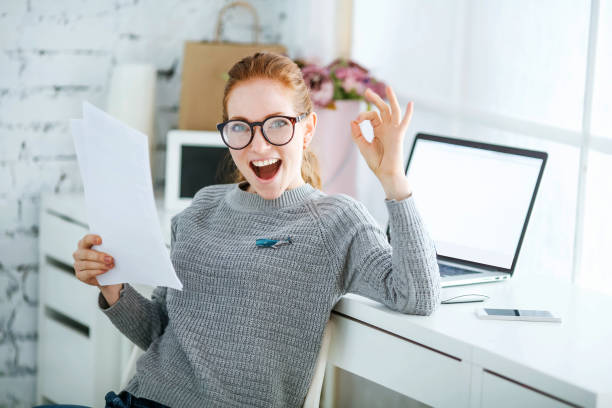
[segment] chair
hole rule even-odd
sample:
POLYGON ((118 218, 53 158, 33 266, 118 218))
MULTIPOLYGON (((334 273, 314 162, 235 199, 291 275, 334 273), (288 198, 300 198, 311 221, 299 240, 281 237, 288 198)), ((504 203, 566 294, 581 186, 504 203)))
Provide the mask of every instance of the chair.
MULTIPOLYGON (((330 344, 333 332, 333 324, 332 320, 328 320, 324 330, 320 349, 317 358, 314 372, 309 389, 304 401, 303 408, 318 408, 320 403, 320 398, 330 344)), ((129 358, 121 380, 121 389, 125 388, 129 380, 134 376, 136 368, 136 360, 144 353, 139 347, 134 346, 129 358)))
POLYGON ((318 354, 314 372, 309 389, 304 402, 303 408, 318 408, 320 404, 320 399, 322 387, 327 361, 331 341, 334 329, 333 322, 330 318, 326 324, 321 342, 321 346, 318 354))

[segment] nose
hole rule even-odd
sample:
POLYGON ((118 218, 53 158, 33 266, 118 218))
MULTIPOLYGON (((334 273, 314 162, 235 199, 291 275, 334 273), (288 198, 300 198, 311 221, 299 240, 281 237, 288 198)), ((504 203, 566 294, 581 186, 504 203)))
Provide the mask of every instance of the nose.
POLYGON ((251 143, 251 149, 259 152, 260 151, 264 151, 270 148, 270 144, 267 142, 263 136, 262 129, 261 131, 261 126, 255 126, 254 131, 255 133, 253 139, 251 143))

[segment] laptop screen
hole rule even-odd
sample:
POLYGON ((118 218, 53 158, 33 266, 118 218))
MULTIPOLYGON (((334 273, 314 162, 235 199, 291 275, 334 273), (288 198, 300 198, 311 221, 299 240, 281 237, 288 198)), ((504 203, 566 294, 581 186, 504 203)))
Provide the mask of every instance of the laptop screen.
POLYGON ((407 168, 407 177, 413 189, 420 214, 435 243, 439 258, 491 267, 496 270, 513 270, 530 214, 546 159, 546 153, 441 137, 419 134, 415 139, 407 168))

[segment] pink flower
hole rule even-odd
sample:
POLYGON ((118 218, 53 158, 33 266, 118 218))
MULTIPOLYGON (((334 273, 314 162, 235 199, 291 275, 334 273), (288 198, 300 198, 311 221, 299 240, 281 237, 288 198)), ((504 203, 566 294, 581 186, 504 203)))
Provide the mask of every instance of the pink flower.
MULTIPOLYGON (((384 82, 374 80, 370 79, 364 84, 366 88, 370 88, 382 98, 385 99, 386 97, 386 86, 384 82)), ((365 93, 365 88, 364 91, 365 93)))
POLYGON ((353 76, 346 76, 342 82, 342 86, 347 93, 353 90, 359 95, 363 95, 366 89, 366 86, 364 82, 358 78, 353 76))
POLYGON ((308 81, 313 79, 317 80, 320 78, 329 78, 329 71, 326 67, 321 67, 315 64, 308 64, 301 69, 304 79, 308 81))
POLYGON ((316 106, 323 107, 327 107, 331 103, 333 99, 333 94, 334 88, 332 82, 328 80, 321 84, 319 89, 315 91, 311 89, 311 99, 316 106))
POLYGON ((362 95, 366 88, 364 83, 369 79, 369 75, 362 68, 354 67, 339 67, 334 71, 334 75, 341 81, 341 85, 344 90, 349 94, 353 89, 357 94, 362 95))
POLYGON ((312 64, 302 68, 302 73, 304 80, 310 91, 311 98, 314 104, 323 107, 327 106, 332 102, 334 89, 333 84, 329 76, 329 72, 327 68, 322 68, 312 64))
POLYGON ((339 79, 344 79, 349 77, 353 78, 357 80, 364 80, 369 77, 368 73, 358 68, 354 67, 339 67, 334 71, 335 76, 339 79))
POLYGON ((360 65, 355 62, 351 60, 347 60, 339 58, 338 58, 328 65, 327 67, 330 71, 330 72, 338 69, 339 68, 352 68, 361 72, 365 74, 367 74, 369 71, 360 65))

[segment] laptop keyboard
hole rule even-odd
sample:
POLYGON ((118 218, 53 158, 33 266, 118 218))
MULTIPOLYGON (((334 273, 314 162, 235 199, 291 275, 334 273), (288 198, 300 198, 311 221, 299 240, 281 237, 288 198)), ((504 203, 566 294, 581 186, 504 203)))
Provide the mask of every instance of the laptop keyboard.
POLYGON ((440 274, 442 277, 447 276, 453 276, 471 274, 478 274, 479 272, 463 269, 446 265, 439 264, 439 268, 440 274))

